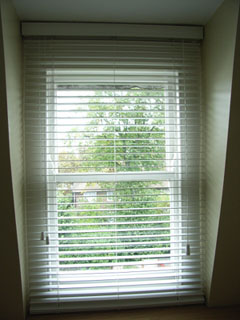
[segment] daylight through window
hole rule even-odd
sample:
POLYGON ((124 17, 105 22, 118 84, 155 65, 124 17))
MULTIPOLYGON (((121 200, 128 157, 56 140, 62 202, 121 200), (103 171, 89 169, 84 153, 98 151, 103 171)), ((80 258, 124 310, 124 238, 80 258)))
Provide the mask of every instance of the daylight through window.
POLYGON ((201 212, 201 121, 199 67, 199 44, 179 42, 120 42, 72 41, 69 46, 63 41, 47 41, 25 40, 25 102, 28 232, 30 265, 31 313, 38 313, 59 310, 81 310, 149 305, 162 305, 202 301, 201 260, 202 255, 201 234, 202 225, 201 212))

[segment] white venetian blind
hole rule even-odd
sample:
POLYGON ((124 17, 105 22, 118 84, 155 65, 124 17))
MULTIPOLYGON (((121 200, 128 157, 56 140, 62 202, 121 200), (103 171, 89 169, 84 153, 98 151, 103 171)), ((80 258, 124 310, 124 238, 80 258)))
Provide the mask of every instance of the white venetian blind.
POLYGON ((29 259, 30 311, 36 313, 143 306, 201 302, 203 298, 201 271, 203 251, 202 237, 201 152, 200 65, 199 42, 168 41, 46 40, 25 40, 25 89, 26 181, 29 259))

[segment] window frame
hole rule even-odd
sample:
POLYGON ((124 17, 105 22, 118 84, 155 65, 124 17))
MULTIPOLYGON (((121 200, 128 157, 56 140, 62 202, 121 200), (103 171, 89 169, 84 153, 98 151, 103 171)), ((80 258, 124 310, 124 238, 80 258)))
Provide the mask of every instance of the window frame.
MULTIPOLYGON (((177 255, 179 251, 179 243, 181 244, 182 237, 181 232, 182 219, 181 208, 182 197, 181 182, 178 176, 181 176, 181 172, 174 172, 172 164, 168 172, 163 171, 127 172, 105 173, 56 173, 52 179, 51 190, 55 189, 55 191, 51 191, 50 199, 57 198, 57 189, 56 185, 59 183, 73 183, 104 182, 116 182, 147 181, 169 181, 170 211, 169 216, 172 227, 170 233, 170 246, 169 250, 174 254, 171 254, 170 261, 175 259, 171 256, 177 255), (177 187, 177 196, 175 193, 177 187), (178 203, 177 208, 176 207, 176 203, 178 203), (178 217, 175 216, 177 212, 178 217), (55 187, 53 188, 53 183, 55 187)), ((178 96, 169 97, 168 95, 170 91, 178 92, 178 83, 169 85, 165 91, 165 100, 167 96, 167 106, 165 110, 166 115, 165 119, 166 123, 166 144, 171 146, 170 138, 177 142, 181 149, 180 138, 180 115, 177 123, 171 123, 170 118, 170 114, 175 112, 175 110, 169 110, 170 100, 179 107, 179 100, 178 96), (171 126, 177 127, 178 136, 174 137, 175 133, 169 133, 169 126, 171 126)), ((51 86, 48 90, 50 93, 50 109, 53 107, 54 109, 50 111, 50 119, 54 119, 55 109, 58 95, 56 94, 58 86, 55 82, 54 71, 50 72, 47 72, 47 79, 50 80, 51 86)), ((54 212, 53 211, 50 217, 51 221, 57 221, 58 211, 56 201, 52 200, 55 204, 50 206, 54 212)), ((51 249, 49 252, 49 261, 53 256, 56 261, 61 253, 56 249, 51 249)), ((50 233, 56 235, 50 241, 60 242, 55 240, 57 237, 58 229, 55 227, 49 229, 50 233)), ((54 136, 52 136, 50 140, 53 144, 48 147, 54 151, 51 153, 55 154, 54 150, 54 136)), ((182 161, 181 159, 169 160, 168 158, 166 167, 168 167, 168 163, 182 161)), ((180 256, 178 263, 174 264, 178 269, 182 263, 180 256)), ((59 261, 53 264, 54 268, 61 268, 59 261)), ((99 90, 99 87, 90 86, 87 90, 99 90)), ((171 148, 168 145, 166 153, 172 154, 171 148)), ((49 128, 51 132, 55 132, 54 127, 54 123, 49 128)), ((172 71, 168 73, 177 75, 178 71, 172 71)), ((114 89, 118 86, 115 82, 111 87, 114 89)), ((176 279, 180 277, 177 271, 176 273, 176 279)), ((59 275, 60 279, 64 279, 64 275, 59 275)), ((161 270, 157 268, 156 272, 161 272, 161 270)), ((182 151, 178 149, 180 155, 182 151)), ((48 111, 48 102, 46 105, 48 111)), ((51 264, 48 269, 51 270, 51 264)), ((71 90, 66 88, 66 91, 71 90)), ((176 121, 175 116, 173 121, 176 121)), ((179 164, 175 166, 178 168, 179 164)), ((147 90, 145 87, 143 90, 147 90)))

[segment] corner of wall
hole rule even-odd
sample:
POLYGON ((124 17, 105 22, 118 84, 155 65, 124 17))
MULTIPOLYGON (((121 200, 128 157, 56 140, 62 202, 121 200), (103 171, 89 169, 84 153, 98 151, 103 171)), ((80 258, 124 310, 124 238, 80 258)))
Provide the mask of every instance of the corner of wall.
POLYGON ((208 305, 222 305, 224 300, 228 300, 224 291, 219 291, 217 283, 220 279, 215 277, 224 267, 218 263, 217 253, 221 251, 219 240, 222 224, 224 189, 224 185, 226 177, 226 159, 228 143, 228 135, 231 122, 229 123, 230 113, 233 73, 234 56, 238 18, 239 0, 225 0, 205 27, 205 38, 203 42, 203 76, 205 106, 204 115, 205 115, 206 147, 205 153, 206 157, 206 236, 206 292, 208 305))
MULTIPOLYGON (((6 248, 15 256, 16 262, 14 268, 10 264, 4 272, 9 278, 12 275, 8 273, 14 269, 15 277, 20 277, 20 279, 15 279, 16 283, 16 293, 12 293, 12 296, 17 293, 18 297, 16 303, 21 304, 17 306, 13 305, 12 310, 8 310, 9 314, 14 314, 14 309, 22 309, 26 312, 26 284, 25 231, 25 224, 23 186, 24 175, 23 164, 23 130, 22 107, 22 55, 20 29, 20 24, 14 8, 11 1, 3 0, 0 2, 1 16, 0 14, 2 36, 1 43, 2 47, 1 66, 1 109, 4 114, 2 120, 4 123, 5 136, 1 136, 1 141, 3 145, 2 153, 6 153, 9 157, 6 164, 8 168, 5 172, 5 178, 2 182, 6 204, 8 208, 8 214, 12 218, 8 221, 12 224, 4 226, 6 235, 4 240, 6 248), (8 181, 9 186, 8 195, 5 186, 8 181), (14 241, 16 246, 14 250, 11 247, 14 241), (21 287, 21 293, 17 292, 20 285, 21 287), (6 98, 2 99, 3 95, 6 98)), ((5 318, 8 319, 7 314, 7 303, 4 304, 6 309, 5 318)), ((23 319, 19 314, 18 318, 10 318, 13 319, 23 319)))

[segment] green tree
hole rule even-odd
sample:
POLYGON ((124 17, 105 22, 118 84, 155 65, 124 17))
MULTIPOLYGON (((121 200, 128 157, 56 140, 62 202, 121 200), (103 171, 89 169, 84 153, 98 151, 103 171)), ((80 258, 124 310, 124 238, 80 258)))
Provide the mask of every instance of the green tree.
MULTIPOLYGON (((73 191, 71 185, 63 184, 64 191, 58 191, 58 207, 60 226, 59 231, 71 231, 71 233, 61 234, 62 239, 59 244, 70 245, 61 249, 61 257, 67 259, 63 264, 103 263, 121 261, 143 261, 142 256, 161 255, 169 253, 167 241, 169 240, 169 198, 168 189, 163 182, 141 181, 126 181, 113 183, 105 182, 97 183, 98 190, 102 192, 102 196, 97 196, 96 201, 89 202, 83 193, 79 192, 78 203, 73 203, 73 191), (112 192, 110 202, 106 192, 112 192), (90 241, 94 234, 98 238, 90 241), (133 244, 141 241, 142 245, 133 244), (159 227, 167 229, 159 231, 159 227), (124 257, 128 251, 128 259, 124 257), (116 254, 116 241, 118 245, 116 254), (92 234, 91 230, 96 230, 92 234)), ((71 132, 67 133, 68 141, 66 141, 67 150, 59 153, 59 173, 68 173, 102 172, 107 173, 117 172, 160 171, 166 170, 165 122, 164 91, 154 91, 154 98, 152 91, 133 88, 132 90, 106 91, 95 91, 95 96, 89 99, 88 106, 88 111, 85 115, 86 121, 82 126, 84 130, 77 130, 73 127, 71 132)), ((94 190, 96 183, 88 183, 83 186, 85 190, 94 190)))

